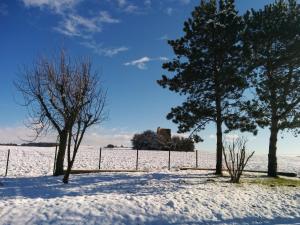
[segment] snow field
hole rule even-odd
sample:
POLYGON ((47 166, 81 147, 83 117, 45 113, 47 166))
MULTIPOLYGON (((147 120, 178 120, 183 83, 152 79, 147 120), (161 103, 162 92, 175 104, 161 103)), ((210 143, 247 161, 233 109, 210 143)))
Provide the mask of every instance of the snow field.
MULTIPOLYGON (((16 177, 19 176, 30 176, 51 175, 53 170, 54 157, 56 148, 21 147, 9 146, 10 147, 0 146, 0 176, 4 175, 7 155, 7 148, 11 149, 10 159, 9 163, 8 176, 16 177)), ((101 169, 136 169, 136 150, 110 149, 102 149, 101 169)), ((168 169, 168 152, 160 151, 143 151, 139 151, 139 169, 153 171, 165 170, 168 169)), ((98 169, 99 161, 99 149, 95 147, 82 146, 79 151, 75 160, 74 169, 98 169)), ((173 170, 180 167, 196 167, 196 152, 171 152, 171 166, 173 170)), ((294 156, 278 156, 278 163, 279 171, 297 173, 300 177, 300 157, 294 156)), ((203 168, 215 168, 215 154, 202 151, 198 151, 198 167, 203 168)), ((267 155, 254 155, 246 169, 259 170, 267 170, 267 155)))
POLYGON ((243 184, 239 185, 226 183, 224 178, 218 178, 206 172, 194 172, 156 172, 131 174, 127 173, 119 173, 78 175, 72 176, 70 184, 66 185, 62 184, 60 178, 48 176, 44 177, 10 178, 4 179, 5 187, 0 187, 1 200, 0 205, 0 224, 40 224, 148 224, 297 224, 300 220, 300 189, 288 187, 271 187, 260 185, 243 184))
MULTIPOLYGON (((52 177, 54 154, 55 148, 10 147, 11 153, 8 176, 0 179, 4 186, 0 186, 0 225, 49 224, 144 224, 300 224, 300 187, 272 187, 256 184, 231 184, 227 182, 228 178, 215 177, 212 173, 205 171, 179 171, 175 168, 187 166, 194 167, 196 162, 195 153, 177 152, 171 152, 171 171, 167 171, 168 161, 168 152, 150 151, 139 151, 139 168, 150 170, 146 173, 106 173, 71 175, 69 185, 64 185, 61 181, 62 177, 52 177)), ((102 150, 101 169, 135 169, 136 151, 128 150, 102 150)), ((99 161, 99 149, 91 147, 84 147, 80 149, 74 169, 97 169, 99 161)), ((280 170, 299 173, 300 157, 292 156, 278 156, 280 170)), ((215 153, 199 152, 198 157, 199 167, 213 168, 215 163, 215 153)), ((266 169, 267 157, 257 155, 250 162, 248 168, 257 170, 266 169)), ((0 146, 0 176, 5 173, 6 157, 8 147, 0 146)))

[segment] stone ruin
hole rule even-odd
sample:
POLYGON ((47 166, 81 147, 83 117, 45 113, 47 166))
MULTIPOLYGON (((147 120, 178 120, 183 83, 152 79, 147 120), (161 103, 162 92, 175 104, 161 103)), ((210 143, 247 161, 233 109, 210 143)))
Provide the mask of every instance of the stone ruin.
POLYGON ((171 129, 162 128, 158 127, 157 130, 157 135, 163 137, 166 141, 170 141, 171 139, 171 129))

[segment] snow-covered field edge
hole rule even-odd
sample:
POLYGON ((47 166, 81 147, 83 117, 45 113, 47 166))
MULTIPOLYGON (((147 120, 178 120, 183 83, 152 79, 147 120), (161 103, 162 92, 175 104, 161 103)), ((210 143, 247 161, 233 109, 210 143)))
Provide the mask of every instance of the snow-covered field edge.
MULTIPOLYGON (((6 160, 7 149, 11 148, 8 177, 4 178, 0 175, 3 186, 0 186, 0 225, 47 224, 133 224, 239 224, 300 224, 300 187, 272 187, 264 185, 247 183, 237 184, 231 184, 227 182, 228 178, 218 177, 211 172, 205 171, 179 171, 175 168, 186 166, 195 167, 195 153, 177 152, 171 154, 171 171, 167 171, 168 159, 168 152, 148 151, 141 151, 139 155, 139 166, 150 171, 145 173, 104 173, 72 175, 69 185, 62 184, 61 177, 51 177, 53 167, 54 153, 54 148, 11 147, 1 146, 0 151, 0 169, 4 171, 6 160)), ((101 168, 112 169, 135 169, 136 151, 130 150, 103 150, 101 168)), ((92 147, 83 147, 80 151, 74 167, 76 169, 97 169, 99 161, 99 149, 92 147)), ((283 156, 279 158, 279 170, 299 173, 300 158, 291 156, 283 156)), ((198 151, 198 166, 213 168, 215 157, 213 153, 198 151)), ((267 157, 256 155, 249 164, 250 169, 266 169, 267 157)))
MULTIPOLYGON (((10 157, 8 169, 8 176, 12 177, 29 176, 51 175, 53 171, 55 148, 31 147, 9 146, 0 146, 0 176, 4 176, 7 156, 7 150, 10 149, 10 157)), ((101 169, 135 169, 136 163, 136 151, 128 149, 102 149, 101 160, 101 169)), ((163 171, 168 169, 168 152, 164 151, 143 151, 139 151, 139 169, 151 171, 163 171)), ((84 146, 80 148, 73 169, 98 169, 99 163, 100 147, 84 146)), ((171 168, 176 170, 181 167, 196 167, 196 152, 171 152, 171 168)), ((297 173, 300 177, 300 157, 295 155, 291 156, 283 155, 285 156, 278 156, 278 169, 282 172, 290 172, 297 173)), ((215 168, 215 153, 198 150, 198 167, 203 168, 215 168)), ((256 155, 250 160, 246 169, 266 171, 267 169, 267 155, 256 155)))

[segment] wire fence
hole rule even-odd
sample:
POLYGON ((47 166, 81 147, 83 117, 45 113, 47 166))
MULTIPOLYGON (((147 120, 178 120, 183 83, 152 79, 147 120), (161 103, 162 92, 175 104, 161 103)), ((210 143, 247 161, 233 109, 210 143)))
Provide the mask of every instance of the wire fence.
MULTIPOLYGON (((93 170, 97 169, 110 170, 133 170, 135 169, 151 171, 162 170, 175 170, 184 167, 214 169, 216 160, 215 153, 202 151, 188 152, 183 152, 148 150, 140 150, 138 151, 130 149, 108 149, 102 148, 100 153, 100 148, 94 147, 83 147, 79 149, 73 168, 73 170, 93 170)), ((1 146, 0 151, 0 176, 8 176, 12 177, 29 176, 52 175, 55 156, 55 148, 31 147, 7 146, 1 146), (9 162, 8 159, 8 149, 10 149, 9 162)), ((283 156, 278 158, 278 163, 279 171, 296 173, 300 176, 300 157, 294 156, 283 156)), ((267 155, 256 155, 250 160, 246 169, 267 171, 267 155)))

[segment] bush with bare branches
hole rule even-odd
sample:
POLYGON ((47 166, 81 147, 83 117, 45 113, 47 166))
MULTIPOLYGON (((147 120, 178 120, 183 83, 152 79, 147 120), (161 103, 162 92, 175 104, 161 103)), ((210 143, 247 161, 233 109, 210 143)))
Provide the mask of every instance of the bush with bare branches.
POLYGON ((240 179, 245 167, 247 164, 250 158, 254 155, 254 150, 251 154, 247 155, 247 151, 246 146, 247 140, 243 138, 238 138, 234 140, 233 139, 232 143, 226 143, 223 147, 223 153, 226 166, 231 178, 231 182, 235 183, 239 183, 240 179))

